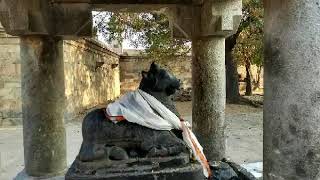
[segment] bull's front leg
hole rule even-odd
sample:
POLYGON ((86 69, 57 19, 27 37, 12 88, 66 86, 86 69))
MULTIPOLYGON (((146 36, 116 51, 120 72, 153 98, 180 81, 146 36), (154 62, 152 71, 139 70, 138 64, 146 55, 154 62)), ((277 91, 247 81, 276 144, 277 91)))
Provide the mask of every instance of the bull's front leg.
POLYGON ((83 142, 81 146, 80 153, 79 152, 79 157, 80 161, 87 162, 93 161, 95 160, 99 160, 105 158, 106 158, 106 154, 107 154, 103 145, 96 144, 88 142, 83 142))
POLYGON ((173 132, 167 131, 153 131, 153 133, 146 137, 141 145, 142 149, 143 149, 148 152, 147 153, 147 157, 159 157, 174 156, 179 154, 183 152, 188 152, 185 143, 174 135, 173 132))

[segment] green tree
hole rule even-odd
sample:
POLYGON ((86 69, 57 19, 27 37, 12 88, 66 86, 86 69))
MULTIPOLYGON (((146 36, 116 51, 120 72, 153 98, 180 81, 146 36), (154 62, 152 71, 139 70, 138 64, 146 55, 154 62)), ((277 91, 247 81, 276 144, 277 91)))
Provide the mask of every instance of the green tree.
MULTIPOLYGON (((252 87, 253 81, 252 83, 251 64, 257 65, 260 72, 263 64, 263 13, 264 13, 262 0, 245 0, 243 10, 243 18, 238 31, 236 39, 236 43, 233 52, 233 56, 236 60, 239 65, 244 65, 246 69, 246 78, 245 78, 247 86, 246 87, 246 95, 252 95, 252 87)), ((253 83, 256 87, 259 83, 261 77, 258 77, 258 81, 253 83)))
MULTIPOLYGON (((262 0, 243 0, 243 17, 240 25, 236 33, 226 39, 226 86, 227 86, 226 90, 227 101, 230 103, 238 103, 246 100, 239 95, 239 79, 237 69, 238 65, 247 65, 247 76, 246 80, 251 82, 251 76, 250 68, 251 64, 257 64, 261 71, 261 68, 263 60, 263 55, 262 38, 263 34, 262 30, 263 24, 263 9, 262 0), (247 55, 248 48, 252 55, 248 56, 247 55), (243 34, 248 35, 244 37, 243 34), (255 49, 253 53, 253 49, 255 49)), ((247 94, 251 94, 252 90, 251 83, 247 83, 247 94)))
POLYGON ((135 47, 144 47, 145 49, 143 55, 145 55, 156 60, 167 60, 171 59, 175 56, 184 56, 191 51, 191 48, 187 45, 188 41, 186 40, 176 39, 172 38, 169 25, 169 21, 167 17, 163 14, 151 13, 106 13, 109 18, 99 17, 95 19, 101 22, 96 22, 97 26, 96 28, 98 32, 102 34, 105 40, 109 41, 116 40, 121 43, 124 39, 128 39, 131 45, 135 47))
MULTIPOLYGON (((187 40, 176 39, 172 38, 170 30, 168 18, 164 14, 150 13, 107 13, 97 18, 96 26, 95 29, 108 41, 117 40, 121 43, 124 39, 128 39, 131 44, 136 47, 141 46, 146 48, 143 55, 156 60, 171 60, 176 56, 185 56, 191 50, 187 40)), ((263 32, 263 9, 262 0, 243 0, 243 17, 239 28, 236 34, 226 39, 226 66, 227 88, 227 100, 230 102, 239 102, 240 98, 238 83, 238 78, 237 65, 244 65, 247 69, 247 91, 246 93, 250 95, 252 90, 251 74, 250 69, 251 64, 255 64, 261 67, 263 60, 263 48, 262 44, 263 32)))

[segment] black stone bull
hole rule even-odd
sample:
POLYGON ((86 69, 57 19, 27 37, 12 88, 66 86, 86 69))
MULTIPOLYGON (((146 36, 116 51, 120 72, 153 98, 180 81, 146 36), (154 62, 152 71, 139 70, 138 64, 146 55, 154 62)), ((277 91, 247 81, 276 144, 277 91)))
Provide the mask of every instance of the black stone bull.
MULTIPOLYGON (((88 114, 84 119, 82 126, 83 143, 82 144, 79 155, 79 159, 84 162, 105 159, 105 158, 113 160, 124 160, 129 158, 142 157, 161 157, 178 155, 182 152, 188 152, 185 143, 175 135, 181 136, 181 132, 177 131, 160 131, 154 130, 126 121, 122 121, 115 124, 106 118, 104 109, 96 109, 88 114)), ((179 115, 170 96, 181 86, 179 80, 166 71, 154 63, 152 63, 148 72, 142 71, 142 80, 139 88, 144 91, 155 97, 174 113, 179 116, 179 115)))
MULTIPOLYGON (((151 129, 126 121, 121 121, 116 124, 107 119, 104 109, 96 109, 89 113, 84 119, 82 127, 83 140, 79 154, 75 161, 67 173, 66 179, 94 179, 97 172, 102 170, 102 174, 106 176, 112 172, 114 173, 119 172, 123 173, 122 168, 127 168, 131 166, 137 166, 137 160, 140 167, 133 168, 137 171, 141 171, 147 163, 149 167, 153 167, 153 162, 165 157, 169 158, 169 164, 163 164, 164 166, 183 167, 189 164, 189 160, 181 160, 185 157, 189 159, 189 151, 181 136, 181 131, 177 130, 167 131, 160 131, 151 129), (139 160, 139 158, 148 159, 143 161, 139 160)), ((175 114, 179 116, 171 97, 179 88, 180 84, 179 80, 157 65, 152 63, 148 72, 142 71, 142 79, 139 88, 156 98, 175 114)), ((244 169, 234 163, 225 161, 226 162, 212 162, 212 172, 213 176, 209 179, 218 180, 256 180, 253 176, 244 169)), ((196 179, 198 180, 205 179, 202 175, 202 169, 199 171, 201 178, 193 178, 188 176, 192 180, 196 179)), ((119 176, 120 179, 127 179, 127 178, 119 176)))

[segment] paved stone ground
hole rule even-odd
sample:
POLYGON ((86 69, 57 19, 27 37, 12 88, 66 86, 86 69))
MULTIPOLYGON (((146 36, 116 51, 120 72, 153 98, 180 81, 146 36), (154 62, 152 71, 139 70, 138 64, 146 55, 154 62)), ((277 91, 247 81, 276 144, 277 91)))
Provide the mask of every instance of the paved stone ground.
MULTIPOLYGON (((242 105, 227 105, 226 113, 227 133, 227 156, 231 158, 234 161, 240 164, 256 162, 262 162, 262 108, 254 108, 242 105)), ((15 127, 13 128, 0 128, 0 180, 9 180, 16 176, 18 172, 23 171, 23 148, 22 127, 15 127)), ((80 122, 67 123, 66 130, 67 128, 67 158, 69 166, 72 163, 79 150, 82 139, 81 134, 81 126, 80 122)), ((187 119, 191 119, 191 103, 189 102, 177 103, 178 111, 187 119)))

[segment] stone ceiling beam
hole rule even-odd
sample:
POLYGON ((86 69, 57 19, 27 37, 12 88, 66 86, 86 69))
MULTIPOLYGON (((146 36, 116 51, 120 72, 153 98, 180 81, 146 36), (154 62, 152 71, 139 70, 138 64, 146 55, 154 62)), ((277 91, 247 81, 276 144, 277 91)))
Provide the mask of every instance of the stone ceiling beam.
POLYGON ((41 35, 64 36, 74 36, 72 37, 91 36, 92 34, 92 28, 91 5, 87 3, 75 3, 71 4, 55 3, 49 2, 51 1, 35 0, 26 1, 20 0, 2 0, 0 3, 0 20, 7 33, 13 35, 19 36, 26 35, 41 35))
POLYGON ((174 7, 177 5, 171 4, 173 5, 153 4, 112 4, 107 5, 105 4, 95 4, 93 5, 92 6, 92 10, 99 11, 121 12, 137 13, 144 12, 161 12, 170 7, 174 7))
POLYGON ((171 4, 190 4, 197 3, 200 1, 194 0, 54 0, 51 2, 56 3, 89 3, 94 5, 98 5, 102 4, 106 5, 111 4, 124 4, 122 5, 131 4, 141 4, 139 5, 148 4, 164 4, 162 5, 171 4))
POLYGON ((67 4, 82 3, 86 3, 91 4, 93 10, 101 11, 122 12, 147 12, 158 11, 167 8, 171 8, 177 6, 188 6, 199 5, 203 3, 203 0, 54 0, 51 2, 58 4, 62 4, 60 3, 67 4))

